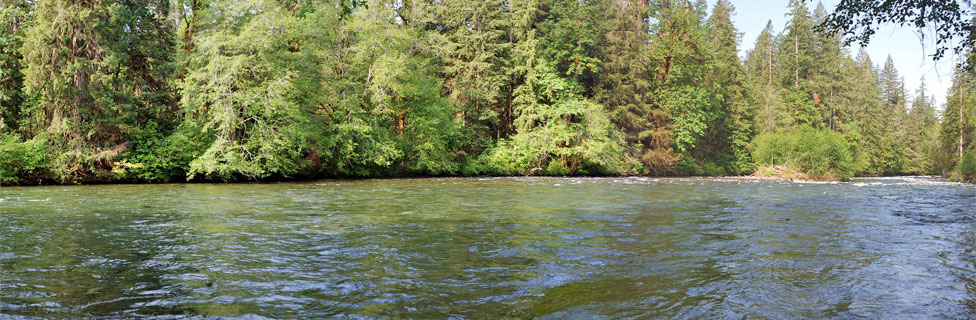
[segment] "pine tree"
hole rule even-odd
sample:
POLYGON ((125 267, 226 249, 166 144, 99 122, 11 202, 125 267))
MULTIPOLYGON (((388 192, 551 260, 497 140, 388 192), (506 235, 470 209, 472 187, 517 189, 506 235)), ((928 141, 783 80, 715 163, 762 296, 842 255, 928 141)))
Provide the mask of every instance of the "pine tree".
POLYGON ((923 78, 912 102, 909 117, 910 126, 914 133, 909 139, 910 150, 908 155, 911 160, 913 172, 926 174, 933 173, 940 173, 945 174, 951 170, 951 165, 939 157, 940 149, 935 139, 938 135, 938 120, 935 109, 935 98, 929 96, 923 78))
POLYGON ((942 117, 939 137, 941 152, 946 154, 942 156, 949 160, 941 166, 942 171, 952 171, 972 145, 974 128, 971 114, 973 108, 972 104, 976 101, 973 94, 974 90, 974 81, 972 75, 959 64, 953 75, 953 83, 948 92, 946 105, 942 117))
MULTIPOLYGON (((576 48, 570 50, 581 50, 587 41, 575 42, 573 38, 539 36, 539 25, 565 25, 564 19, 574 20, 575 16, 543 11, 535 1, 514 4, 512 32, 515 43, 513 50, 514 66, 513 72, 517 84, 514 94, 513 107, 516 116, 515 121, 516 134, 499 142, 495 147, 484 154, 483 160, 493 172, 509 174, 532 174, 536 173, 565 174, 613 172, 618 170, 621 148, 609 117, 604 107, 586 98, 579 76, 596 69, 598 60, 592 60, 579 65, 569 63, 572 56, 564 56, 562 50, 553 48, 576 48)), ((563 9, 573 12, 573 7, 563 9)))
MULTIPOLYGON (((841 46, 843 40, 840 36, 822 32, 815 32, 812 47, 814 58, 811 62, 811 72, 808 85, 816 108, 820 113, 824 122, 821 126, 833 130, 837 130, 835 120, 838 108, 842 107, 839 103, 839 93, 846 88, 842 87, 844 75, 841 71, 842 65, 846 57, 843 53, 841 46)), ((826 18, 827 12, 821 1, 818 3, 813 16, 814 23, 820 25, 826 18)))
POLYGON ((856 110, 856 119, 861 139, 858 145, 858 151, 855 155, 855 162, 859 165, 855 171, 862 172, 872 175, 877 175, 883 173, 884 161, 885 125, 883 114, 884 110, 881 99, 881 89, 876 69, 865 49, 860 48, 855 62, 858 68, 855 105, 858 106, 856 110))

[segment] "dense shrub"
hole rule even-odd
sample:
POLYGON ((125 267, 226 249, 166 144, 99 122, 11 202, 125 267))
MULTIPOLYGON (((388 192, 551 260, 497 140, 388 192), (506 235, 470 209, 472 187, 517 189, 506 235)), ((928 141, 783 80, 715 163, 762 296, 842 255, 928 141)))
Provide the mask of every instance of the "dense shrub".
POLYGON ((150 122, 135 135, 128 150, 119 156, 119 161, 113 163, 113 171, 118 179, 134 181, 155 182, 182 181, 186 179, 190 161, 199 156, 204 148, 205 138, 200 133, 194 134, 192 130, 181 130, 169 135, 164 135, 155 122, 150 122))
POLYGON ((961 176, 962 180, 969 181, 976 180, 976 152, 971 151, 965 153, 960 161, 957 165, 955 171, 961 176))
POLYGON ((850 178, 853 174, 853 157, 849 148, 849 144, 841 134, 832 131, 815 129, 808 127, 801 127, 788 132, 781 131, 773 133, 760 134, 753 143, 753 157, 756 163, 761 166, 786 166, 794 170, 802 172, 812 178, 837 178, 843 180, 850 178))
POLYGON ((10 184, 23 182, 36 183, 46 179, 50 172, 51 167, 49 155, 50 154, 46 135, 40 135, 28 141, 21 141, 20 137, 14 134, 5 134, 0 137, 0 183, 10 184))

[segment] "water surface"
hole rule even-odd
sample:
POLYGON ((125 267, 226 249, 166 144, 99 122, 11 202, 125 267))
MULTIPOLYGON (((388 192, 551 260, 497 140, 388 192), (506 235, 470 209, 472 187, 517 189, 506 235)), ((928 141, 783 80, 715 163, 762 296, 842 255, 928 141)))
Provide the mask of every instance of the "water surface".
POLYGON ((919 177, 858 179, 850 183, 801 183, 744 179, 548 178, 467 178, 333 181, 263 184, 200 184, 0 187, 0 316, 54 317, 387 318, 734 318, 976 318, 976 187, 919 177))

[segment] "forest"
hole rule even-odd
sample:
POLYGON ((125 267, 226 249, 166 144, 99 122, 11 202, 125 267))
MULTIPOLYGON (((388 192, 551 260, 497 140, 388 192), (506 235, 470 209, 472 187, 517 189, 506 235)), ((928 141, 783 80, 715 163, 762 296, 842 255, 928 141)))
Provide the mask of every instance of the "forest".
MULTIPOLYGON (((653 0, 353 0, 1 0, 0 27, 0 184, 127 182, 252 181, 338 177, 489 175, 646 175, 658 176, 797 175, 812 179, 845 180, 854 176, 939 175, 955 180, 974 180, 976 171, 976 64, 958 59, 950 92, 931 92, 924 86, 908 89, 890 57, 869 57, 865 49, 848 46, 844 34, 828 32, 821 26, 831 12, 821 4, 793 0, 783 9, 789 20, 784 30, 775 30, 771 21, 757 39, 743 39, 733 24, 734 8, 727 0, 708 6, 705 1, 653 0), (738 51, 742 41, 750 43, 743 60, 738 51), (935 95, 946 95, 946 105, 936 105, 935 95)), ((960 52, 973 61, 976 54, 971 46, 960 52)))

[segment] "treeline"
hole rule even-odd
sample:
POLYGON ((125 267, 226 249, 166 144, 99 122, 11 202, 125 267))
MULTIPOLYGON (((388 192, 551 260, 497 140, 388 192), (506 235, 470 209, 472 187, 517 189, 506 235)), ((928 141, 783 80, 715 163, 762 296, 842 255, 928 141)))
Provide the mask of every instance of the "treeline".
POLYGON ((815 30, 827 13, 821 4, 811 14, 803 1, 789 1, 790 23, 779 33, 769 24, 743 62, 736 51, 741 37, 731 22, 734 8, 725 0, 708 10, 705 1, 651 0, 438 0, 342 0, 4 0, 0 16, 0 182, 30 184, 45 182, 247 180, 336 176, 549 174, 554 175, 751 175, 758 167, 786 166, 819 177, 935 173, 965 178, 974 147, 974 75, 960 67, 943 116, 923 86, 910 96, 890 59, 879 69, 862 49, 853 59, 839 38, 815 30))

